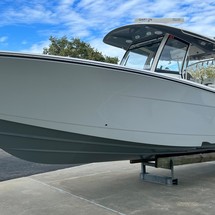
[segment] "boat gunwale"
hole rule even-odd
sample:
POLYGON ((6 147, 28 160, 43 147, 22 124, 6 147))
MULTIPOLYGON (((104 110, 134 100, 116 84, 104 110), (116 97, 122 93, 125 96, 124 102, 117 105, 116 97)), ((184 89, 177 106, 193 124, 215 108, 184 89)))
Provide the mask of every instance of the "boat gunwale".
POLYGON ((215 89, 211 87, 201 84, 184 79, 181 79, 170 76, 165 75, 167 74, 158 73, 146 70, 140 70, 132 68, 128 68, 124 66, 118 64, 114 64, 102 62, 76 58, 50 55, 28 54, 24 53, 8 52, 0 52, 0 57, 7 58, 16 58, 36 60, 49 61, 53 61, 61 63, 75 64, 82 65, 91 66, 109 69, 113 69, 117 71, 133 74, 144 76, 149 76, 155 78, 163 79, 168 81, 172 81, 178 83, 188 86, 207 91, 213 93, 215 93, 215 89))

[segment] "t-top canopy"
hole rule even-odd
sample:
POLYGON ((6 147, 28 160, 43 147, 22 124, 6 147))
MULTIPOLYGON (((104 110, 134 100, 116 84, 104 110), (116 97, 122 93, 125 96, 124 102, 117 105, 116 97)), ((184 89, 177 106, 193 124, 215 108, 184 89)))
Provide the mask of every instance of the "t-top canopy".
POLYGON ((163 36, 167 33, 182 40, 199 47, 210 52, 215 50, 215 40, 189 31, 170 26, 159 24, 148 23, 146 24, 133 24, 121 27, 114 30, 110 32, 104 37, 103 42, 110 45, 127 50, 131 45, 132 44, 155 39, 163 36))

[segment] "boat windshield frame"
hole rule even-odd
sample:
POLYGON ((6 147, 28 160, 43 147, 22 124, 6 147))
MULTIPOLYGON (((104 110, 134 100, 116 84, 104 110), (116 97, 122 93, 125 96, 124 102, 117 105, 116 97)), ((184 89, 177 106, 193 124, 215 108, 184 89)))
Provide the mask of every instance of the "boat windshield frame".
MULTIPOLYGON (((129 67, 129 66, 127 66, 130 55, 131 54, 135 54, 137 58, 138 57, 138 52, 141 52, 146 54, 147 55, 148 53, 148 56, 142 56, 145 57, 145 61, 140 63, 142 64, 142 68, 137 68, 141 66, 130 66, 132 68, 143 70, 149 70, 151 71, 154 64, 155 59, 156 61, 156 56, 160 46, 163 40, 163 36, 161 36, 157 38, 152 38, 152 39, 132 44, 130 46, 125 53, 120 63, 120 65, 124 66, 129 67), (151 46, 156 45, 158 46, 154 48, 156 49, 153 53, 153 50, 147 49, 147 45, 153 47, 151 46)), ((140 56, 142 55, 139 55, 140 56)))
MULTIPOLYGON (((182 77, 183 79, 183 75, 185 68, 187 57, 189 51, 190 45, 191 44, 173 35, 167 34, 166 34, 160 46, 161 49, 157 56, 156 62, 155 62, 154 66, 153 71, 157 73, 178 75, 182 77), (174 52, 174 58, 171 56, 169 56, 169 59, 165 61, 173 61, 177 62, 178 70, 172 69, 166 68, 168 69, 158 69, 158 65, 163 53, 165 52, 166 47, 168 47, 167 43, 172 40, 174 40, 178 43, 182 45, 182 44, 186 47, 181 48, 175 47, 177 46, 172 46, 171 49, 168 54, 171 55, 171 52, 174 52), (183 51, 183 53, 180 52, 183 51), (177 51, 177 55, 176 53, 177 51), (178 54, 178 58, 177 56, 178 54)), ((173 56, 173 53, 172 54, 173 56)))
MULTIPOLYGON (((182 75, 184 68, 185 63, 189 49, 189 43, 181 39, 167 33, 166 34, 152 39, 133 44, 130 45, 130 46, 125 53, 120 63, 123 66, 129 67, 141 70, 147 70, 153 72, 170 74, 183 76, 182 75), (167 45, 167 42, 171 39, 177 40, 177 41, 186 45, 186 49, 184 50, 184 54, 182 60, 181 58, 181 62, 180 69, 176 72, 177 71, 165 70, 158 70, 157 67, 162 54, 164 50, 167 45), (144 48, 148 45, 152 47, 153 45, 157 45, 156 50, 150 54, 153 54, 150 56, 142 56, 145 57, 145 58, 143 62, 141 62, 141 65, 132 65, 132 63, 128 64, 128 62, 130 55, 136 52, 137 53, 141 49, 142 53, 145 53, 143 52, 147 50, 144 48)), ((135 55, 136 58, 138 58, 137 54, 135 55)), ((149 48, 148 50, 148 54, 150 52, 149 48)), ((134 60, 138 61, 138 59, 134 60)))

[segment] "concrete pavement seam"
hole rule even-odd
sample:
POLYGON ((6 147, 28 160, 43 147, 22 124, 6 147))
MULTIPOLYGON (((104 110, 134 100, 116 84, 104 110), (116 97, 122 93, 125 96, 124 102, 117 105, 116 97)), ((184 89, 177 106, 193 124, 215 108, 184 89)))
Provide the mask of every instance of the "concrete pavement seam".
POLYGON ((29 177, 29 179, 30 179, 36 182, 46 186, 52 189, 59 191, 59 192, 67 194, 79 199, 87 202, 96 206, 104 209, 115 213, 119 215, 127 215, 125 214, 120 212, 113 209, 112 209, 100 204, 93 201, 77 195, 71 193, 63 189, 59 188, 56 187, 45 183, 35 179, 29 177))

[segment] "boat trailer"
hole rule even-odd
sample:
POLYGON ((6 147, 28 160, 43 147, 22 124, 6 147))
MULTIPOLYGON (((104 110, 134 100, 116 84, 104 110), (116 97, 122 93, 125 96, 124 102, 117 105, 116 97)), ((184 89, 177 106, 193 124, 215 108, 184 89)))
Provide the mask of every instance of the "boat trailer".
POLYGON ((141 163, 141 171, 140 176, 141 180, 143 180, 149 182, 157 183, 167 185, 178 185, 178 180, 179 179, 175 178, 175 174, 174 167, 180 165, 199 163, 213 161, 215 161, 215 151, 204 151, 202 152, 197 153, 181 154, 175 154, 169 155, 171 154, 164 154, 156 155, 154 159, 149 161, 142 159, 134 160, 130 160, 130 163, 133 164, 137 163, 141 163), (170 170, 170 176, 162 176, 151 174, 146 171, 146 166, 149 166, 157 168, 161 168, 170 170))

